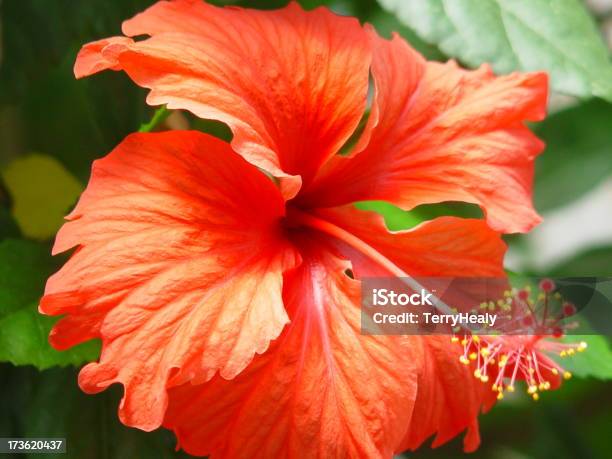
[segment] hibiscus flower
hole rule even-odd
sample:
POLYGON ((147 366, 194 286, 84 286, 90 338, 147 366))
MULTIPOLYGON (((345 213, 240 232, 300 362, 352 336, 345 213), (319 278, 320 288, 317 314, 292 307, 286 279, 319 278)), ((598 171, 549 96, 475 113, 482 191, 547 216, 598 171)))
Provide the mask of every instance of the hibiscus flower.
POLYGON ((531 205, 532 162, 543 146, 524 124, 544 118, 547 94, 547 76, 539 73, 495 77, 487 65, 475 71, 462 70, 454 63, 427 62, 397 35, 388 41, 350 17, 340 17, 323 8, 306 13, 296 3, 275 12, 213 7, 197 0, 161 1, 123 24, 124 35, 86 44, 77 58, 75 73, 80 78, 105 69, 124 70, 138 85, 151 89, 146 101, 226 123, 234 134, 230 144, 199 132, 185 131, 130 135, 106 157, 94 163, 89 185, 57 236, 54 254, 77 247, 65 266, 49 280, 39 309, 45 314, 64 315, 50 334, 51 343, 60 350, 95 337, 102 341, 101 359, 82 368, 78 382, 85 392, 98 392, 117 382, 125 388, 118 415, 123 423, 148 431, 164 425, 176 433, 180 446, 190 453, 220 457, 391 457, 394 452, 415 448, 436 432, 435 446, 467 429, 466 450, 478 446, 477 414, 497 395, 457 359, 460 353, 448 337, 372 336, 360 334, 360 279, 366 276, 501 276, 504 247, 499 232, 527 231, 540 220, 531 205), (356 200, 386 200, 407 210, 424 203, 463 201, 480 205, 487 220, 439 217, 407 231, 389 232, 379 216, 351 207, 356 200), (349 154, 342 154, 367 112, 370 77, 375 87, 369 117, 349 154))

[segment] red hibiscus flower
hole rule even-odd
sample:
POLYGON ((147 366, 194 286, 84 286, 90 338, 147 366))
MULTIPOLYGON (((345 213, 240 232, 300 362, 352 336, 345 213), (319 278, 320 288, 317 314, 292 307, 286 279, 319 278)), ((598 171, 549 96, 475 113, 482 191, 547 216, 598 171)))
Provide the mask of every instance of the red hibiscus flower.
POLYGON ((162 1, 123 24, 124 37, 113 37, 84 46, 74 69, 78 78, 106 69, 123 70, 138 84, 151 90, 147 101, 227 123, 234 134, 230 145, 198 131, 130 135, 108 156, 95 162, 89 185, 57 237, 54 253, 77 247, 67 264, 49 280, 40 308, 44 314, 64 315, 49 336, 59 350, 96 337, 103 341, 99 362, 91 363, 80 372, 79 383, 86 392, 98 392, 117 382, 125 388, 118 415, 125 424, 149 431, 164 425, 176 433, 181 447, 190 453, 223 457, 390 457, 394 452, 415 448, 436 432, 438 445, 469 427, 466 449, 478 446, 477 413, 496 395, 459 362, 457 349, 447 337, 360 335, 360 280, 365 275, 434 276, 501 275, 505 247, 497 232, 526 231, 539 221, 531 203, 532 161, 543 145, 523 124, 543 119, 548 85, 544 74, 515 74, 496 78, 488 67, 466 72, 455 65, 427 62, 396 35, 390 42, 353 19, 336 16, 325 9, 305 12, 294 3, 281 10, 268 12, 210 6, 197 0, 162 1), (404 232, 390 233, 376 215, 350 207, 355 200, 384 199, 406 209, 425 203, 463 201, 478 204, 487 216, 486 221, 441 217, 404 232), (376 85, 369 120, 349 155, 339 155, 365 116, 370 75, 376 85))

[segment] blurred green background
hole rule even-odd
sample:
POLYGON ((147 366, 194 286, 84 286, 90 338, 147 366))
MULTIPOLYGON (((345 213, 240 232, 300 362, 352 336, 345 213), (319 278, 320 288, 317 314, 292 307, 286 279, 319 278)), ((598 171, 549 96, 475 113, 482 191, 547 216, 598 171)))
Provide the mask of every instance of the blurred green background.
MULTIPOLYGON (((108 153, 118 142, 152 118, 155 110, 144 103, 146 93, 121 73, 107 72, 78 82, 71 69, 81 44, 120 33, 120 22, 154 3, 150 0, 2 0, 0 8, 0 437, 68 437, 69 454, 61 457, 90 458, 147 458, 186 457, 174 451, 173 435, 164 431, 148 434, 119 425, 115 411, 121 395, 119 387, 96 396, 84 396, 76 386, 77 365, 96 356, 97 344, 92 342, 61 354, 49 348, 46 337, 54 319, 39 316, 35 310, 46 279, 66 258, 50 256, 51 239, 87 182, 92 161, 108 153)), ((553 84, 549 119, 533 128, 547 144, 547 151, 537 162, 535 204, 546 220, 533 234, 509 237, 508 269, 526 274, 563 276, 574 275, 612 276, 612 70, 608 41, 612 41, 612 1, 542 0, 508 2, 501 0, 388 0, 374 1, 358 0, 300 1, 307 9, 323 4, 371 23, 385 36, 396 30, 431 60, 455 58, 468 67, 490 60, 500 74, 517 69, 545 68, 551 72, 553 84)), ((612 458, 612 382, 612 361, 606 338, 600 338, 576 370, 578 377, 536 403, 521 394, 504 400, 481 420, 482 445, 472 458, 612 458)), ((453 204, 421 207, 409 213, 380 203, 364 203, 363 207, 383 212, 391 229, 405 228, 438 214, 479 215, 477 207, 453 204)), ((199 129, 228 139, 227 127, 174 111, 158 128, 199 129)), ((437 450, 421 449, 413 456, 439 458, 462 456, 460 438, 437 450)), ((214 2, 264 8, 284 6, 285 1, 259 0, 214 2)))

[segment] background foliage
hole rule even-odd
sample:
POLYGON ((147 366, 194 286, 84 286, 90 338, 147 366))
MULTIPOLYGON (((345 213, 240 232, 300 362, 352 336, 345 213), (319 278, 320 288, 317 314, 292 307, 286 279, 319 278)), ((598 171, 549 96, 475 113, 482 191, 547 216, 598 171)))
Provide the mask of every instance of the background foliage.
MULTIPOLYGON (((144 433, 119 425, 115 411, 121 394, 118 388, 96 396, 84 396, 76 386, 77 365, 98 355, 98 343, 91 342, 60 354, 49 347, 46 336, 54 320, 37 314, 37 305, 46 279, 65 259, 50 256, 51 239, 87 182, 92 161, 108 152, 125 136, 151 121, 154 110, 144 104, 145 94, 122 74, 107 73, 76 82, 71 67, 82 43, 120 33, 120 22, 151 4, 151 0, 5 0, 0 3, 0 371, 0 437, 68 436, 69 458, 164 458, 185 457, 174 451, 174 440, 168 432, 144 433)), ((539 69, 549 70, 554 91, 549 119, 534 128, 547 144, 547 152, 538 159, 535 202, 548 221, 531 235, 510 237, 509 268, 533 275, 585 275, 612 276, 612 85, 612 64, 602 31, 612 31, 612 2, 598 0, 586 5, 579 0, 378 0, 301 0, 306 9, 323 4, 373 24, 385 36, 396 30, 431 60, 454 58, 470 68, 489 61, 497 73, 539 69)), ((607 337, 594 337, 583 360, 572 363, 574 372, 587 378, 573 381, 536 404, 519 395, 502 403, 482 419, 483 447, 472 457, 493 458, 595 458, 612 456, 608 438, 612 424, 612 361, 607 337)), ((408 213, 384 203, 369 202, 360 205, 383 213, 391 230, 410 227, 436 215, 480 215, 474 206, 452 204, 420 207, 408 213)), ((231 135, 225 125, 195 119, 186 113, 170 113, 161 128, 197 128, 227 139, 231 135)), ((437 451, 419 450, 420 457, 452 457, 461 453, 459 439, 437 451)), ((283 7, 285 0, 216 1, 260 8, 283 7)))

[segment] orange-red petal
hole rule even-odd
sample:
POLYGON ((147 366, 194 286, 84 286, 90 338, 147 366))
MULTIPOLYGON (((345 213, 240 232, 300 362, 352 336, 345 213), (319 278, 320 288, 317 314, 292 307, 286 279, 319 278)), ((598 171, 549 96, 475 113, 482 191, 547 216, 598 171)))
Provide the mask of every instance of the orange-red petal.
MULTIPOLYGON (((318 215, 351 233, 369 245, 410 276, 425 277, 504 277, 503 258, 506 248, 498 233, 489 228, 484 221, 449 217, 441 217, 422 224, 410 230, 393 232, 387 230, 381 217, 371 212, 360 211, 351 207, 319 210, 318 215)), ((484 384, 473 376, 474 368, 459 363, 461 348, 451 343, 449 336, 410 336, 413 346, 421 351, 418 358, 418 388, 414 414, 407 430, 407 434, 397 452, 417 448, 428 438, 437 432, 433 447, 440 445, 468 428, 464 443, 466 451, 474 450, 479 444, 477 416, 483 408, 487 408, 495 402, 495 396, 489 385, 484 384)), ((393 274, 360 252, 340 241, 334 241, 341 253, 351 261, 356 278, 383 276, 389 276, 393 274)))
POLYGON ((122 68, 138 84, 151 90, 147 100, 152 105, 166 104, 171 108, 186 109, 203 118, 217 119, 228 124, 234 133, 232 147, 249 161, 278 177, 282 177, 283 193, 289 198, 297 193, 301 181, 308 182, 326 159, 335 154, 353 133, 365 109, 368 87, 368 73, 371 60, 370 41, 356 19, 337 16, 323 7, 307 13, 295 3, 277 11, 261 11, 238 8, 218 8, 198 0, 161 1, 124 23, 123 30, 127 36, 150 35, 149 39, 110 44, 102 49, 97 44, 85 46, 75 65, 76 76, 81 77, 101 70, 100 62, 105 61, 108 68, 122 68), (99 51, 99 62, 91 64, 93 50, 99 51))
POLYGON ((474 368, 459 362, 460 348, 446 336, 423 336, 421 342, 423 355, 421 368, 419 373, 417 397, 413 414, 407 433, 397 452, 418 449, 426 439, 436 434, 432 447, 436 447, 448 441, 467 429, 464 439, 464 448, 466 452, 475 450, 480 442, 477 418, 481 411, 489 409, 496 402, 496 394, 491 390, 491 386, 483 383, 476 379, 473 374, 474 368))
MULTIPOLYGON (((372 212, 358 210, 351 206, 317 210, 317 214, 360 239, 372 247, 406 273, 414 277, 471 277, 476 276, 487 277, 504 277, 503 258, 507 247, 498 233, 488 227, 484 221, 476 219, 464 219, 453 217, 441 217, 425 222, 409 230, 392 232, 387 229, 381 216, 372 212)), ((342 252, 352 263, 357 277, 389 276, 394 275, 368 258, 364 254, 340 241, 336 241, 342 252)))
POLYGON ((54 252, 60 252, 76 246, 77 250, 63 268, 49 279, 40 307, 41 312, 54 315, 67 314, 52 331, 50 339, 54 346, 61 349, 91 338, 101 338, 103 345, 100 360, 84 367, 79 378, 80 385, 86 392, 97 392, 114 383, 122 383, 126 391, 120 407, 120 418, 126 424, 148 430, 158 427, 163 418, 167 402, 166 387, 190 381, 204 382, 218 372, 224 377, 232 378, 246 367, 256 353, 263 353, 289 320, 282 301, 283 272, 295 266, 299 256, 281 237, 279 221, 284 213, 284 201, 272 181, 234 152, 223 142, 198 132, 173 131, 159 134, 133 134, 106 157, 95 162, 89 186, 57 236, 54 252))
POLYGON ((390 41, 372 36, 375 44, 372 70, 376 87, 376 95, 371 117, 365 132, 367 146, 361 145, 362 151, 349 158, 337 157, 330 161, 301 200, 306 203, 321 206, 334 206, 361 200, 378 199, 390 201, 407 210, 421 204, 448 201, 460 201, 478 204, 485 212, 488 222, 494 229, 505 232, 520 232, 529 230, 540 220, 532 205, 533 161, 544 145, 525 127, 525 121, 540 121, 545 115, 547 96, 547 76, 542 73, 516 73, 496 78, 486 65, 475 71, 462 70, 453 62, 443 64, 425 61, 397 35, 390 41))
POLYGON ((391 457, 403 435, 410 418, 416 390, 415 350, 406 337, 360 336, 359 283, 343 274, 349 264, 328 252, 323 242, 308 234, 299 243, 304 262, 300 267, 286 275, 284 298, 292 322, 266 354, 257 357, 249 367, 230 382, 217 377, 208 383, 197 386, 188 384, 170 390, 170 404, 164 424, 176 432, 181 447, 191 454, 208 455, 212 458, 229 457, 374 458, 391 457))
POLYGON ((89 43, 83 46, 78 55, 74 70, 76 75, 90 75, 107 69, 111 69, 117 71, 121 70, 118 61, 111 56, 106 56, 101 53, 106 48, 114 44, 121 44, 125 45, 133 42, 130 38, 118 36, 100 40, 89 43))

